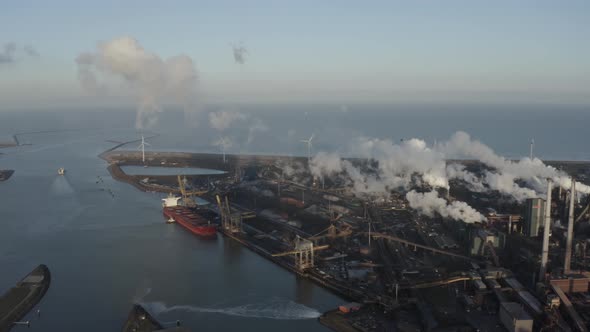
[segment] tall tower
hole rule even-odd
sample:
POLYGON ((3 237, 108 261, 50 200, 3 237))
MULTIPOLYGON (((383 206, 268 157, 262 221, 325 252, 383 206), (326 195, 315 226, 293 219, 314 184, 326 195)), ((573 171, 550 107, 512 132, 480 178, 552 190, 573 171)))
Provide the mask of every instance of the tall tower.
POLYGON ((534 237, 538 236, 538 232, 540 227, 543 222, 544 218, 544 209, 545 201, 541 198, 530 198, 526 200, 526 207, 523 232, 526 236, 530 237, 534 237))
POLYGON ((572 250, 573 234, 574 218, 575 196, 575 181, 573 177, 572 178, 571 191, 570 195, 569 214, 567 232, 566 246, 566 250, 564 262, 564 274, 569 274, 571 271, 571 258, 572 250))
POLYGON ((547 179, 547 195, 545 207, 545 217, 543 237, 543 241, 541 263, 538 279, 543 280, 546 273, 548 257, 549 243, 549 236, 551 224, 551 215, 550 213, 551 209, 552 183, 551 179, 547 179))

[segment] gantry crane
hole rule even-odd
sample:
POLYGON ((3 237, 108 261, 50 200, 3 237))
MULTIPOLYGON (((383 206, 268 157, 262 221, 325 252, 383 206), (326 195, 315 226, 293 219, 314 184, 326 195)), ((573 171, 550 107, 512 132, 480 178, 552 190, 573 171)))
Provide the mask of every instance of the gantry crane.
POLYGON ((232 213, 228 198, 226 196, 224 201, 222 201, 219 195, 216 195, 216 199, 218 206, 219 210, 219 214, 221 218, 221 224, 223 229, 231 233, 237 233, 242 231, 242 215, 239 213, 232 213))
POLYGON ((327 228, 309 238, 309 240, 313 240, 316 244, 319 240, 326 238, 334 239, 336 238, 347 237, 351 235, 352 231, 351 227, 347 224, 344 224, 347 226, 342 228, 344 229, 338 230, 337 227, 333 224, 327 228))
POLYGON ((177 180, 179 185, 179 189, 181 193, 182 197, 182 199, 185 205, 193 207, 196 206, 196 201, 192 198, 195 196, 201 196, 208 192, 206 191, 200 191, 196 190, 194 191, 190 191, 190 192, 186 190, 186 177, 182 177, 182 179, 180 175, 177 175, 177 180))
POLYGON ((303 271, 310 268, 314 267, 314 252, 316 251, 328 249, 329 247, 328 245, 318 246, 314 246, 313 242, 310 240, 302 238, 297 234, 295 241, 295 246, 294 250, 289 251, 280 253, 273 254, 272 257, 279 257, 291 255, 295 255, 295 264, 298 270, 303 271))

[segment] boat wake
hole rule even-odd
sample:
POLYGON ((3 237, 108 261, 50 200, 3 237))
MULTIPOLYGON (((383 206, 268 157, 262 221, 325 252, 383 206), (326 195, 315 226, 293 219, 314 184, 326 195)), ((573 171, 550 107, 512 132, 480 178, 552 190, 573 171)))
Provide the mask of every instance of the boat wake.
POLYGON ((157 302, 141 303, 145 309, 156 316, 169 312, 180 311, 195 313, 211 313, 254 318, 262 318, 282 320, 296 320, 313 319, 318 318, 321 314, 318 310, 290 301, 278 300, 268 301, 269 302, 249 304, 239 306, 222 308, 208 307, 200 307, 188 305, 178 305, 168 306, 162 302, 157 302))
POLYGON ((74 193, 74 189, 73 188, 66 177, 64 176, 56 176, 54 181, 51 186, 51 189, 54 194, 61 195, 68 195, 74 193))

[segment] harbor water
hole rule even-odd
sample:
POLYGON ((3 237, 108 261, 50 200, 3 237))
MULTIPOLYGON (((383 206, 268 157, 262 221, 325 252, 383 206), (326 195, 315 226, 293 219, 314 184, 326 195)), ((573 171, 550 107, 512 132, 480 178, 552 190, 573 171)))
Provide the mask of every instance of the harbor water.
POLYGON ((0 218, 2 225, 0 236, 0 291, 4 292, 40 263, 48 264, 52 274, 51 287, 39 306, 43 315, 38 319, 33 313, 27 317, 36 331, 119 331, 133 302, 142 302, 160 320, 173 325, 177 319, 194 331, 225 331, 246 330, 285 331, 326 331, 316 319, 320 313, 342 303, 341 299, 306 280, 302 280, 238 244, 219 236, 212 240, 199 239, 177 225, 166 224, 162 214, 161 195, 141 192, 130 185, 112 180, 106 169, 106 163, 96 155, 114 144, 104 141, 115 137, 122 139, 136 134, 132 131, 96 131, 88 132, 66 132, 24 135, 34 145, 4 149, 0 160, 2 168, 16 169, 16 173, 10 180, 0 183, 0 218), (56 174, 59 167, 67 168, 64 177, 56 174))

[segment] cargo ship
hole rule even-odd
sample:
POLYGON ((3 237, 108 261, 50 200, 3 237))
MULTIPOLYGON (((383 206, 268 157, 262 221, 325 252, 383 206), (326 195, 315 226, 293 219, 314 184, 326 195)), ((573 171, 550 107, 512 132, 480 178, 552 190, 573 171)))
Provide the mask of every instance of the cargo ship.
POLYGON ((19 282, 13 287, 9 289, 4 295, 0 297, 0 332, 6 332, 16 325, 21 325, 30 326, 30 321, 20 321, 36 306, 46 293, 50 285, 51 279, 50 271, 46 265, 41 264, 19 282))
POLYGON ((163 212, 167 223, 175 223, 179 224, 194 234, 199 236, 208 237, 214 237, 216 234, 216 229, 215 225, 211 223, 211 218, 206 212, 202 211, 197 207, 190 207, 178 204, 180 197, 171 195, 163 199, 163 212))
POLYGON ((14 170, 0 170, 0 182, 8 180, 13 174, 14 172, 14 170))

